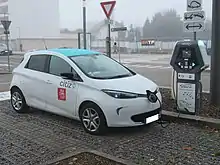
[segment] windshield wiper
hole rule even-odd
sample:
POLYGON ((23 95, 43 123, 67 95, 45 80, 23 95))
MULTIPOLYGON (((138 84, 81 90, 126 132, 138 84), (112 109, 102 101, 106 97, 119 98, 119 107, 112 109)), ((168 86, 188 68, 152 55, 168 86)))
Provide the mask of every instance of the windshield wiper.
POLYGON ((107 77, 107 79, 122 78, 131 76, 128 74, 124 74, 122 75, 118 75, 110 77, 107 77))

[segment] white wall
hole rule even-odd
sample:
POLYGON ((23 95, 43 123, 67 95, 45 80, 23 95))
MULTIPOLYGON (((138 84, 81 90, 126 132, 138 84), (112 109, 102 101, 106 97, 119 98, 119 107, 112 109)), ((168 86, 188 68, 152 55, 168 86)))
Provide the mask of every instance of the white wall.
POLYGON ((8 4, 9 12, 9 18, 12 22, 10 28, 11 33, 11 37, 12 39, 19 38, 19 32, 21 38, 34 38, 51 37, 55 37, 59 36, 60 31, 59 10, 59 0, 9 0, 8 4))

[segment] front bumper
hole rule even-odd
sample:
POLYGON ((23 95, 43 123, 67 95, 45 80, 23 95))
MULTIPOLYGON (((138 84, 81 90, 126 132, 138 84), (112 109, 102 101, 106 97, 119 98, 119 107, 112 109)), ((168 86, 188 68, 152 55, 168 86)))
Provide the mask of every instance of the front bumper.
MULTIPOLYGON (((102 103, 102 108, 105 115, 107 121, 107 125, 110 127, 128 127, 145 125, 146 123, 146 118, 153 116, 158 114, 160 119, 161 115, 161 105, 158 100, 156 103, 152 103, 146 98, 138 98, 136 99, 127 99, 123 100, 117 99, 108 99, 108 102, 102 103)), ((160 101, 162 101, 161 99, 161 95, 159 92, 157 95, 160 101)))
POLYGON ((159 108, 157 109, 155 109, 155 110, 143 113, 131 116, 131 120, 134 122, 138 123, 142 123, 145 124, 146 123, 146 119, 155 115, 159 114, 159 117, 161 117, 161 110, 163 109, 159 108))

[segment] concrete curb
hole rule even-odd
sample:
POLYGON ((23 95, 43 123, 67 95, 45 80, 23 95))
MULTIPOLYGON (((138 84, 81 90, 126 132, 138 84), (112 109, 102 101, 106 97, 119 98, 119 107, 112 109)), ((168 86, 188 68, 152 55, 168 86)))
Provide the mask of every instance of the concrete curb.
POLYGON ((10 72, 0 72, 0 75, 11 74, 13 73, 10 72))
POLYGON ((180 114, 176 112, 166 111, 167 110, 162 110, 162 116, 164 120, 179 121, 192 122, 196 124, 201 125, 208 126, 212 128, 220 129, 220 119, 217 119, 205 117, 197 116, 193 115, 183 114, 182 113, 180 114))
POLYGON ((87 152, 88 153, 92 153, 99 156, 109 159, 122 164, 127 165, 136 165, 138 164, 131 163, 127 161, 113 156, 105 153, 94 150, 80 150, 72 153, 66 154, 64 154, 64 155, 57 158, 53 160, 46 162, 46 165, 49 165, 54 164, 58 162, 68 158, 71 157, 72 157, 81 153, 87 152))

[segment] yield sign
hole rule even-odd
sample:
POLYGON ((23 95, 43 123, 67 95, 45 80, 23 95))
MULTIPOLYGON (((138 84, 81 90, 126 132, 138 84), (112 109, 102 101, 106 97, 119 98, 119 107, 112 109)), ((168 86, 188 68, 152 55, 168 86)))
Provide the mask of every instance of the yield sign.
POLYGON ((100 3, 102 8, 103 8, 103 10, 107 18, 109 19, 115 6, 116 2, 117 1, 108 1, 106 2, 102 2, 100 3))
POLYGON ((11 21, 5 20, 1 20, 1 22, 6 32, 8 30, 11 23, 11 21))

